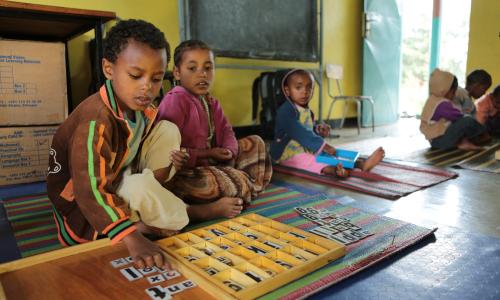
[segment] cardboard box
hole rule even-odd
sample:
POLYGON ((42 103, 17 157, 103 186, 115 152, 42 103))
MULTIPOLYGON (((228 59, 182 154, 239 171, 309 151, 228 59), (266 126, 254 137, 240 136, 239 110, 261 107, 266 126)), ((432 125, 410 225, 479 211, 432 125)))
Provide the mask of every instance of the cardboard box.
POLYGON ((36 127, 8 127, 0 128, 0 185, 6 185, 39 181, 44 181, 48 170, 49 150, 53 136, 59 126, 38 126, 36 127))
POLYGON ((23 125, 38 125, 59 124, 63 122, 67 115, 67 109, 68 103, 67 94, 65 54, 65 45, 61 43, 53 43, 28 41, 0 40, 0 126, 23 125))

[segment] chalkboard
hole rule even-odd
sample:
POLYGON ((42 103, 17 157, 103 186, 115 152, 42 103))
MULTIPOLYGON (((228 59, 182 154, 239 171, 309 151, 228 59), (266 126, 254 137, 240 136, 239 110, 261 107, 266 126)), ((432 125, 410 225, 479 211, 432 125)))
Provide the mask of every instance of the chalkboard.
POLYGON ((245 58, 254 58, 299 61, 318 61, 318 44, 317 1, 313 0, 190 0, 185 3, 185 22, 187 38, 202 40, 209 44, 218 56, 245 58))

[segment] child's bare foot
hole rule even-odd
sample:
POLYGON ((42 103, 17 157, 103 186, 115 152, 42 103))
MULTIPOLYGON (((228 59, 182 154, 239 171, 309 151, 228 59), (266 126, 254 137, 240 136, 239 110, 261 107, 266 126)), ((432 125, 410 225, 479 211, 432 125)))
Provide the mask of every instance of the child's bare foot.
POLYGON ((458 149, 467 150, 483 150, 484 148, 480 146, 478 146, 469 141, 469 140, 465 138, 461 140, 461 141, 457 146, 458 149))
POLYGON ((232 218, 240 214, 243 208, 243 200, 239 198, 227 197, 223 197, 218 200, 214 202, 206 204, 200 204, 190 205, 187 210, 188 214, 190 220, 207 220, 214 219, 222 217, 228 218, 232 218))
POLYGON ((206 205, 206 209, 210 209, 213 216, 217 217, 221 217, 232 218, 240 214, 243 208, 243 200, 239 198, 224 197, 212 203, 206 205))
POLYGON ((334 166, 328 166, 324 167, 321 171, 321 173, 329 175, 335 175, 336 167, 334 166))
POLYGON ((350 175, 349 171, 342 167, 342 164, 340 164, 336 166, 328 166, 322 169, 322 173, 324 174, 341 177, 344 178, 348 177, 350 175))
POLYGON ((381 147, 379 147, 364 161, 361 167, 362 171, 364 171, 368 172, 376 166, 384 158, 385 154, 385 150, 381 147))

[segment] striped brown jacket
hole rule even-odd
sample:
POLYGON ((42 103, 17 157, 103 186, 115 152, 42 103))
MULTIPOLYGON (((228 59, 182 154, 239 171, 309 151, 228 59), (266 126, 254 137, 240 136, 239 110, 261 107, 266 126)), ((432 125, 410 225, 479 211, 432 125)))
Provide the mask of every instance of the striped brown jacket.
MULTIPOLYGON (((122 167, 129 153, 128 140, 131 136, 131 130, 124 118, 123 114, 114 98, 109 80, 98 92, 88 97, 75 109, 58 129, 53 139, 50 151, 47 184, 48 195, 54 206, 54 217, 58 226, 59 240, 64 245, 72 245, 94 240, 101 236, 108 236, 114 244, 136 229, 129 219, 130 212, 127 203, 115 193, 122 177, 122 167)), ((156 115, 156 108, 151 106, 144 111, 147 126, 144 132, 143 140, 149 131, 156 115)))

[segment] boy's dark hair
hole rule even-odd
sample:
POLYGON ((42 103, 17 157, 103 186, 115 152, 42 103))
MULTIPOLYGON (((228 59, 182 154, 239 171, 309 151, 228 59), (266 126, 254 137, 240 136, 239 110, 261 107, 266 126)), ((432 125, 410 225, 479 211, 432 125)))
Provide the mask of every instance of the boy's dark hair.
POLYGON ((476 69, 469 73, 469 74, 466 79, 466 86, 470 86, 477 83, 486 85, 491 86, 492 82, 492 79, 490 74, 486 71, 482 69, 476 69))
POLYGON ((124 50, 128 44, 129 40, 132 39, 136 41, 147 45, 153 49, 165 49, 167 56, 167 63, 170 59, 170 47, 163 33, 156 27, 152 24, 143 20, 131 19, 120 21, 113 27, 109 31, 104 41, 104 50, 103 57, 114 64, 120 52, 124 50))
POLYGON ((196 40, 192 39, 194 40, 187 40, 182 42, 175 48, 174 53, 174 65, 178 67, 179 67, 182 62, 182 57, 185 52, 189 50, 199 49, 212 51, 212 49, 204 42, 200 40, 196 40))
POLYGON ((500 98, 500 85, 497 85, 493 90, 492 95, 493 93, 493 95, 496 99, 500 98))
POLYGON ((289 86, 289 82, 291 77, 293 76, 300 75, 305 75, 311 78, 312 76, 312 75, 309 71, 301 69, 296 69, 298 70, 293 71, 286 76, 285 81, 283 84, 285 86, 289 86))
POLYGON ((450 91, 456 91, 458 87, 458 80, 456 76, 454 76, 451 86, 449 90, 450 91))

